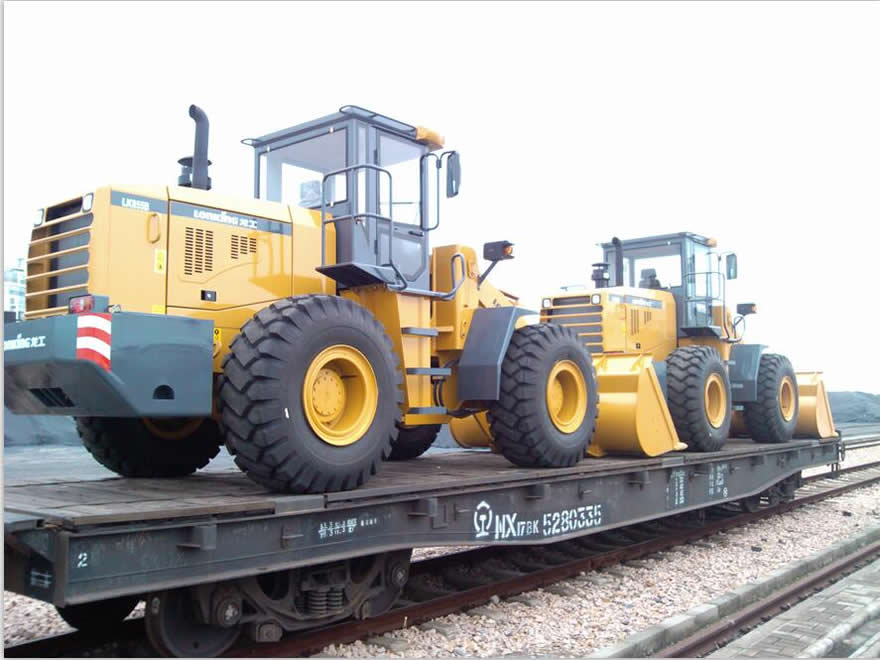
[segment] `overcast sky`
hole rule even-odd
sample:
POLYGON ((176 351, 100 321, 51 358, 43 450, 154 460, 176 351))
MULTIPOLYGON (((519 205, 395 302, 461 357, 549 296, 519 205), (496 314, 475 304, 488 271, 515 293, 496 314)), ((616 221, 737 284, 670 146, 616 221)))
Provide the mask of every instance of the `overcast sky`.
POLYGON ((738 252, 740 278, 730 286, 734 302, 757 302, 760 314, 748 318, 747 338, 790 356, 796 369, 824 369, 830 388, 880 392, 877 295, 880 199, 880 3, 746 3, 438 4, 30 3, 4 3, 4 259, 24 255, 34 209, 104 184, 176 182, 177 159, 192 152, 193 124, 186 114, 189 103, 201 105, 211 119, 211 174, 215 190, 246 197, 252 193, 252 151, 238 142, 357 104, 437 131, 462 153, 462 195, 446 203, 434 244, 508 239, 516 244, 516 259, 496 267, 492 281, 534 305, 560 285, 589 281, 589 264, 601 258, 595 242, 685 230, 717 237, 720 247, 738 252))

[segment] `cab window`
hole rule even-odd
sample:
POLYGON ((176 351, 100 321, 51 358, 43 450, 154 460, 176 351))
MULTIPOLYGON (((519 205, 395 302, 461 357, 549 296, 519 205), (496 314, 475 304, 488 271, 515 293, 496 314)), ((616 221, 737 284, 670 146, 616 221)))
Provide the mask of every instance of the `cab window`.
MULTIPOLYGON (((321 190, 323 175, 346 167, 346 129, 341 129, 263 153, 260 158, 261 198, 312 209, 321 207, 321 190)), ((329 178, 325 185, 325 202, 329 205, 346 201, 347 194, 345 173, 329 178)))

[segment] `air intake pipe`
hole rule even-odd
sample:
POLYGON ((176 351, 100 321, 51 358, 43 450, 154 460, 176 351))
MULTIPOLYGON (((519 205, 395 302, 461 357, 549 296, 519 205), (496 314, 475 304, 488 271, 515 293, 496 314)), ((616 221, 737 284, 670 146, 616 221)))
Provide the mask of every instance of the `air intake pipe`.
POLYGON ((211 163, 208 159, 209 121, 204 111, 195 105, 191 105, 189 109, 189 115, 195 122, 196 126, 193 156, 181 158, 178 162, 181 166, 181 173, 178 179, 178 185, 206 190, 211 190, 211 180, 208 174, 208 168, 211 163))
POLYGON ((623 261, 623 252, 622 243, 618 237, 613 237, 611 241, 615 249, 615 286, 624 286, 623 261))

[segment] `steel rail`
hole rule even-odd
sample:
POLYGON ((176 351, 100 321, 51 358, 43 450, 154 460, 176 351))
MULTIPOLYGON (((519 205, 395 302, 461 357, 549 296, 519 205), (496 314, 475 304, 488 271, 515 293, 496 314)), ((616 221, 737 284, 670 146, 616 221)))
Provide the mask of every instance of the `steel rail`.
POLYGON ((672 645, 653 652, 652 657, 674 658, 685 657, 698 657, 715 650, 737 637, 739 630, 757 625, 785 610, 795 602, 809 595, 813 591, 826 587, 868 560, 876 557, 880 551, 880 539, 859 549, 850 554, 819 569, 762 599, 750 605, 724 617, 719 621, 672 645))

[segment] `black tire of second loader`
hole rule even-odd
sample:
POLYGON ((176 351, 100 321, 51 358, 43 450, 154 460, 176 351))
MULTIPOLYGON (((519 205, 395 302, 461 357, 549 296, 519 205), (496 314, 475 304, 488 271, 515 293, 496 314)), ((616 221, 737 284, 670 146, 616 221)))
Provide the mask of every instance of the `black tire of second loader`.
POLYGON ((757 389, 757 401, 744 405, 744 415, 746 426, 752 439, 757 442, 780 443, 789 441, 793 436, 796 427, 799 405, 795 372, 787 357, 781 355, 768 353, 762 355, 759 363, 757 389))
POLYGON ((520 467, 568 467, 574 465, 584 457, 595 427, 598 398, 595 371, 590 354, 572 330, 556 324, 537 324, 522 327, 514 332, 502 363, 499 400, 490 405, 488 415, 494 446, 511 462, 520 467))
POLYGON ((688 445, 688 451, 708 452, 720 450, 729 435, 732 415, 731 390, 727 371, 717 351, 713 347, 695 345, 681 347, 673 351, 666 359, 667 401, 670 414, 680 440, 688 445))

